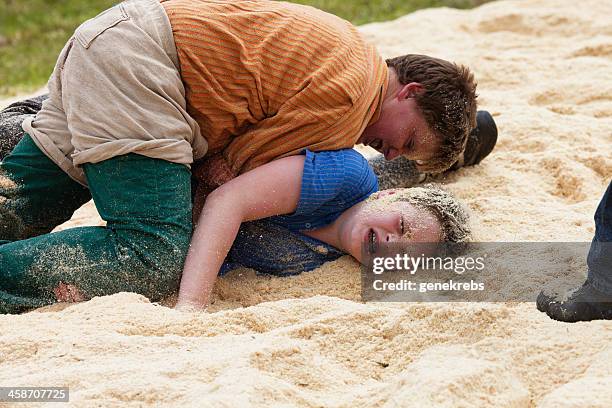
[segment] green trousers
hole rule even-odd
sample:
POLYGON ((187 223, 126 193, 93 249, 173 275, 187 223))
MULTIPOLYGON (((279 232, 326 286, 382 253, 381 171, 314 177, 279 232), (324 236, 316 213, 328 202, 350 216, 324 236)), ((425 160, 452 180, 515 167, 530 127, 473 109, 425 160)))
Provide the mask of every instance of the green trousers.
POLYGON ((61 283, 75 285, 86 298, 126 291, 141 293, 154 302, 177 291, 192 231, 190 170, 183 165, 134 154, 123 155, 95 164, 84 164, 89 190, 74 181, 40 151, 28 134, 0 164, 0 313, 16 313, 57 302, 53 290, 61 283), (107 223, 107 227, 80 227, 49 234, 54 227, 70 218, 73 212, 91 198, 92 197, 101 216, 107 223))

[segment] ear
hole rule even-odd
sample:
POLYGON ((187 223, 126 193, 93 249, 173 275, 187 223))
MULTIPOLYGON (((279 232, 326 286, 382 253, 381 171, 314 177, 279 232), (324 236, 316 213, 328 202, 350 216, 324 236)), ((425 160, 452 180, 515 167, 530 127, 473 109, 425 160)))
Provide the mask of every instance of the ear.
POLYGON ((396 97, 401 100, 414 97, 416 95, 425 92, 423 87, 420 83, 412 82, 402 86, 396 97))

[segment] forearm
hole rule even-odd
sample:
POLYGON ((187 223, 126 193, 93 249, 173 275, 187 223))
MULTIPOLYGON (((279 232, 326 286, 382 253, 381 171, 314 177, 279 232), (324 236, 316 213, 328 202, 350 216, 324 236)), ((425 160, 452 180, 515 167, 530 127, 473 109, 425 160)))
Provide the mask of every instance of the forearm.
POLYGON ((205 204, 194 232, 184 267, 179 292, 178 305, 202 308, 208 305, 216 277, 223 261, 230 249, 242 221, 242 214, 238 212, 226 195, 221 192, 220 194, 211 194, 205 204))
POLYGON ((204 308, 209 302, 215 280, 223 261, 227 255, 243 221, 265 218, 270 216, 291 213, 296 209, 300 193, 300 184, 304 160, 304 156, 292 156, 269 163, 233 179, 218 188, 208 195, 194 233, 184 266, 177 306, 188 308, 204 308))

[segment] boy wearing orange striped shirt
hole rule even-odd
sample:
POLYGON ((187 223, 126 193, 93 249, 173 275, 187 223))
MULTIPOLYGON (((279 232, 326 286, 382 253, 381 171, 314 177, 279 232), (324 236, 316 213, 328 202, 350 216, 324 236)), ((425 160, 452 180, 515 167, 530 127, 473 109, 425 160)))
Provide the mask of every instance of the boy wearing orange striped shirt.
POLYGON ((437 59, 413 54, 384 61, 360 36, 357 29, 344 20, 310 7, 274 1, 129 0, 80 25, 61 53, 49 83, 49 97, 36 117, 23 123, 27 135, 12 153, 11 166, 0 164, 4 200, 0 200, 0 252, 0 264, 14 265, 2 273, 23 274, 23 279, 36 280, 50 293, 53 287, 72 278, 82 281, 84 272, 103 282, 104 292, 89 291, 88 296, 131 290, 156 300, 177 290, 191 234, 190 165, 196 160, 215 157, 217 165, 235 176, 274 160, 303 152, 342 149, 360 143, 373 146, 389 159, 402 155, 418 162, 424 171, 441 171, 449 167, 462 151, 468 134, 475 124, 475 83, 468 69, 437 59), (108 226, 69 230, 47 235, 62 216, 41 220, 39 209, 57 205, 74 210, 92 196, 108 226))

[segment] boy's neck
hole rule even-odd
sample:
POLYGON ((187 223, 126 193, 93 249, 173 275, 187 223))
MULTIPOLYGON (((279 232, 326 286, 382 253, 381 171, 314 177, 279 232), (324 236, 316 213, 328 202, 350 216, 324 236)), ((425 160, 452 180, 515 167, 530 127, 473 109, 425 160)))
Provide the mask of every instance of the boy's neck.
POLYGON ((317 239, 330 245, 346 253, 350 253, 347 249, 350 243, 343 240, 343 233, 345 228, 350 227, 350 223, 349 222, 354 215, 359 211, 362 203, 358 203, 344 212, 332 223, 323 227, 308 231, 303 231, 304 234, 313 238, 317 239))
POLYGON ((310 237, 326 243, 342 251, 346 252, 341 245, 341 240, 339 236, 339 229, 337 225, 338 218, 337 220, 333 222, 333 223, 317 229, 306 231, 302 231, 302 233, 310 237))

